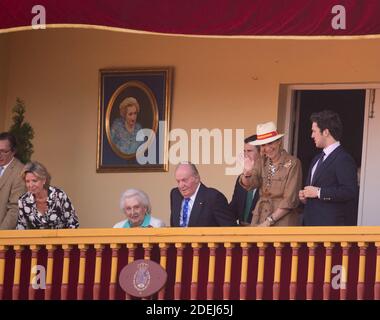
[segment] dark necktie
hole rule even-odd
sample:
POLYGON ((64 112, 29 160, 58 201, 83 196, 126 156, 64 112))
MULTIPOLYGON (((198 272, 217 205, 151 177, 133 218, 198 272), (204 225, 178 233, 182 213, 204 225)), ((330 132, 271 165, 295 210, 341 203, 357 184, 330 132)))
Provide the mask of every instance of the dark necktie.
POLYGON ((0 177, 1 177, 3 169, 2 165, 1 167, 0 165, 0 177))
POLYGON ((325 154, 323 151, 320 155, 316 168, 313 175, 312 182, 314 181, 317 173, 320 169, 321 165, 322 165, 325 154))
POLYGON ((182 227, 187 227, 188 223, 189 204, 190 199, 191 198, 185 198, 184 201, 184 203, 182 211, 182 221, 180 225, 182 227))

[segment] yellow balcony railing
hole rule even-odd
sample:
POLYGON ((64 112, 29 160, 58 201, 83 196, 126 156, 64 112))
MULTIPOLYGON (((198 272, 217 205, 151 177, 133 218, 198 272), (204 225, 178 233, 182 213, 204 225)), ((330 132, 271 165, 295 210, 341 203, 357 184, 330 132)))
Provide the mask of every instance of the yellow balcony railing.
POLYGON ((124 293, 118 283, 120 270, 129 263, 137 259, 150 259, 156 261, 167 271, 168 277, 166 285, 153 299, 350 299, 380 299, 380 227, 307 227, 265 228, 238 227, 232 228, 167 228, 111 229, 43 230, 11 231, 0 231, 0 299, 136 299, 124 293))

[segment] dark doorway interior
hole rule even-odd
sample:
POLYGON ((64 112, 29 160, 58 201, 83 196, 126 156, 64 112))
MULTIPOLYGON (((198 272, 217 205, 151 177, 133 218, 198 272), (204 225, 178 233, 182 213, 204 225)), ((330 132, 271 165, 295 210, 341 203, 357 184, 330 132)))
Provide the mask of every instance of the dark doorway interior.
POLYGON ((364 114, 365 108, 365 90, 300 90, 295 92, 299 102, 299 119, 298 123, 299 127, 298 136, 297 157, 301 160, 303 169, 303 178, 305 182, 308 169, 311 161, 315 155, 319 152, 311 138, 311 126, 310 117, 312 113, 328 109, 335 111, 339 114, 343 123, 343 138, 341 142, 344 147, 354 158, 358 167, 361 167, 362 144, 363 138, 364 114))

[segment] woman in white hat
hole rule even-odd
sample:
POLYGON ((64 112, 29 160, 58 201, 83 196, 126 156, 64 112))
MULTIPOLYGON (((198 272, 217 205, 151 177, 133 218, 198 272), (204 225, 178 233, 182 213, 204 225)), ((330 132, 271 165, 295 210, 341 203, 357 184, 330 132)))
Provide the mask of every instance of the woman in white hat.
POLYGON ((257 140, 250 142, 250 144, 260 146, 263 157, 259 160, 255 161, 247 157, 244 158, 244 169, 239 182, 248 190, 255 188, 259 188, 260 198, 253 212, 252 226, 293 226, 298 224, 298 217, 297 208, 299 203, 298 194, 302 184, 302 172, 300 160, 295 157, 288 154, 282 147, 282 138, 285 134, 278 134, 276 126, 273 122, 269 122, 257 125, 257 140))

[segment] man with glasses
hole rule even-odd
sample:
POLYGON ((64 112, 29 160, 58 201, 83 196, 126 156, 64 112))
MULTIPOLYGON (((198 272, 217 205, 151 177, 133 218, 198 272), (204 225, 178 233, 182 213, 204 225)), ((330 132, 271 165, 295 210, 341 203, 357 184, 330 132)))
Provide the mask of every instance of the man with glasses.
POLYGON ((15 229, 18 216, 18 200, 21 195, 25 193, 25 184, 21 176, 21 172, 24 166, 19 160, 14 157, 16 150, 16 140, 14 136, 8 132, 0 133, 0 229, 15 229))

